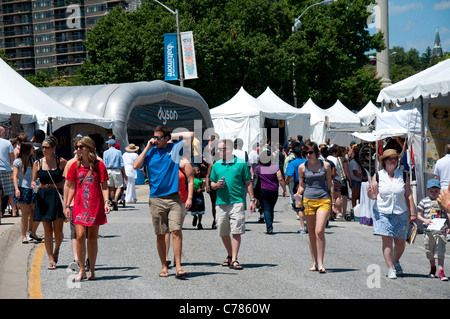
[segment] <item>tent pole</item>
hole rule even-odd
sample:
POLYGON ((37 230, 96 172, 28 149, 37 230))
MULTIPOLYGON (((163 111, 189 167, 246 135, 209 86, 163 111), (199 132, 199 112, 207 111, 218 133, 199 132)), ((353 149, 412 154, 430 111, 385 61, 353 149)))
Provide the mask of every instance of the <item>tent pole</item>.
POLYGON ((424 120, 425 122, 424 106, 423 101, 423 97, 421 94, 420 98, 421 106, 421 141, 422 151, 421 158, 423 167, 422 168, 423 173, 422 174, 422 181, 420 187, 420 192, 423 197, 425 193, 425 185, 426 176, 425 169, 426 157, 426 153, 427 145, 425 139, 425 125, 424 120))

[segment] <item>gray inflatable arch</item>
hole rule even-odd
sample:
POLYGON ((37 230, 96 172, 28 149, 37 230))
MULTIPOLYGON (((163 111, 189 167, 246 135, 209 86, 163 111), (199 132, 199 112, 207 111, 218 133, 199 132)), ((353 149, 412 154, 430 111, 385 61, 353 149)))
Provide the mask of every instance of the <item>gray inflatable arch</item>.
POLYGON ((154 127, 158 125, 164 125, 173 130, 184 128, 190 131, 195 131, 196 137, 203 139, 198 135, 208 129, 214 129, 208 106, 202 97, 195 90, 170 84, 160 80, 149 82, 143 82, 84 86, 40 88, 40 89, 54 99, 80 112, 92 113, 105 118, 112 118, 115 122, 113 133, 122 150, 129 144, 129 140, 144 143, 152 136, 154 127))

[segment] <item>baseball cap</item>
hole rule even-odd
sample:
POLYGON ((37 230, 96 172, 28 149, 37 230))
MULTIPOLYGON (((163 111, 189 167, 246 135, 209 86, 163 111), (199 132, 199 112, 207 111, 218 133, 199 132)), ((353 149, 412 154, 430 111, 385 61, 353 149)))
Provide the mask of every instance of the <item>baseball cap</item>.
POLYGON ((106 142, 106 143, 112 145, 113 147, 116 143, 117 142, 113 139, 111 139, 106 142))
POLYGON ((428 180, 427 185, 427 189, 434 187, 436 187, 441 188, 441 187, 440 183, 438 179, 433 178, 433 179, 428 180))

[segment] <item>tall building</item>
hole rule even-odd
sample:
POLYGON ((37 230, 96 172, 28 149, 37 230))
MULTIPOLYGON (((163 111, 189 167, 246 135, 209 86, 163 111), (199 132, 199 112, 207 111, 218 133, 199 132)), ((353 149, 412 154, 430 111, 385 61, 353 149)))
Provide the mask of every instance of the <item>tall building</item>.
POLYGON ((0 0, 0 49, 5 50, 7 58, 22 76, 33 74, 40 70, 49 69, 65 69, 67 74, 71 74, 74 68, 81 65, 83 61, 87 56, 87 52, 83 43, 86 39, 88 29, 93 27, 99 21, 100 17, 111 11, 113 7, 119 5, 128 10, 128 3, 121 0, 0 0))
POLYGON ((433 49, 433 56, 441 57, 443 54, 443 52, 440 39, 438 27, 436 29, 435 39, 433 49))

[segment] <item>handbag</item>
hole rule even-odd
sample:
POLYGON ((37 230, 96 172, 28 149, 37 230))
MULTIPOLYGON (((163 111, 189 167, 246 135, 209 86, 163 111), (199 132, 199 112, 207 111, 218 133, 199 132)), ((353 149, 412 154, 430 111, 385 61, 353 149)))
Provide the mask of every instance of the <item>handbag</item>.
POLYGON ((254 194, 254 197, 259 200, 261 197, 261 183, 259 175, 260 173, 260 167, 259 165, 255 168, 254 175, 252 181, 252 186, 254 194))

